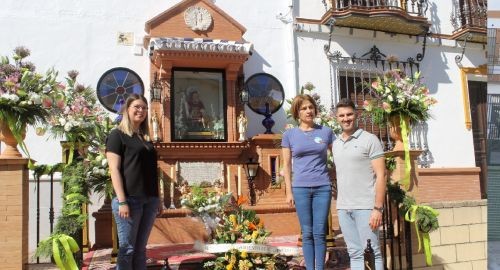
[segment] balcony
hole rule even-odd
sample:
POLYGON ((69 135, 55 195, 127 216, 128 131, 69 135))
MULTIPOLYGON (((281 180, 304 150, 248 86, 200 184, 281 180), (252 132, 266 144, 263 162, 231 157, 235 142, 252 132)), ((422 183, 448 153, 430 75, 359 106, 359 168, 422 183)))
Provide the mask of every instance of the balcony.
POLYGON ((397 34, 420 35, 426 33, 430 25, 425 15, 428 7, 428 0, 332 0, 332 6, 322 18, 322 23, 326 24, 331 19, 335 19, 335 26, 380 31, 397 34))
POLYGON ((487 44, 487 29, 486 25, 487 21, 487 0, 454 0, 454 6, 450 19, 451 23, 454 28, 452 39, 459 40, 467 40, 471 42, 487 44))

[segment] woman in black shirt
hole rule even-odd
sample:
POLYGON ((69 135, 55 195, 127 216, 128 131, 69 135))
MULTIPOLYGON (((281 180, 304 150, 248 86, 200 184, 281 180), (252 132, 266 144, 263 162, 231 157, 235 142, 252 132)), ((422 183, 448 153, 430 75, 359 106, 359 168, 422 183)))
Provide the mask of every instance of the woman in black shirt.
POLYGON ((159 204, 157 178, 157 153, 147 135, 149 130, 148 123, 148 113, 147 100, 142 96, 133 94, 128 97, 122 109, 122 119, 118 127, 110 132, 106 142, 106 152, 113 186, 116 197, 112 199, 112 207, 117 227, 119 243, 119 250, 116 270, 138 270, 146 269, 146 246, 158 209, 159 204))

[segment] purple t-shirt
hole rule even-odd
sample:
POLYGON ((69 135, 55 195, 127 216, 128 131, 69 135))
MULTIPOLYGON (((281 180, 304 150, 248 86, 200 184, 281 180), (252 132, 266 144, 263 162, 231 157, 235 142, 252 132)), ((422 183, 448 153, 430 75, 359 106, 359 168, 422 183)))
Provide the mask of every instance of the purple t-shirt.
POLYGON ((288 130, 283 134, 281 146, 290 149, 292 158, 292 187, 312 187, 317 186, 330 185, 330 181, 327 166, 327 154, 328 146, 333 143, 334 137, 333 133, 330 128, 320 125, 316 125, 312 131, 303 131, 297 127, 288 130))

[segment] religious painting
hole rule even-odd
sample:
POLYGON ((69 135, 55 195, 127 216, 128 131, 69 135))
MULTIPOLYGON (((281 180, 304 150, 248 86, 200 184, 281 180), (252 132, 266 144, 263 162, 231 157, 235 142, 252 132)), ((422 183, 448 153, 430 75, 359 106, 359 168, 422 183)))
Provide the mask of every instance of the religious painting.
POLYGON ((225 83, 224 73, 222 70, 202 69, 182 69, 178 68, 173 70, 173 75, 171 104, 173 120, 171 129, 173 141, 226 141, 227 135, 226 127, 225 92, 224 81, 225 83))

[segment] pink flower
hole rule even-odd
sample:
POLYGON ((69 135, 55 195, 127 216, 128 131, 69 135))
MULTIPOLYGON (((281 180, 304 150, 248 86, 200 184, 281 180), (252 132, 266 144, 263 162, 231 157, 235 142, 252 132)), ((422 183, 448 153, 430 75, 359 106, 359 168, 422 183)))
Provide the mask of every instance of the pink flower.
POLYGON ((65 103, 64 99, 59 99, 56 101, 56 105, 59 109, 63 109, 65 107, 65 103))
POLYGON ((48 108, 52 107, 53 102, 51 98, 47 97, 42 100, 42 105, 46 108, 48 108))
POLYGON ((372 88, 376 89, 380 86, 379 85, 378 81, 373 81, 371 85, 372 87, 372 88))
POLYGON ((86 116, 91 114, 91 110, 90 112, 89 108, 85 107, 83 110, 83 114, 86 115, 86 116))
POLYGON ((390 104, 386 103, 388 102, 383 102, 382 105, 382 109, 383 107, 384 111, 389 112, 391 111, 391 107, 390 104))

